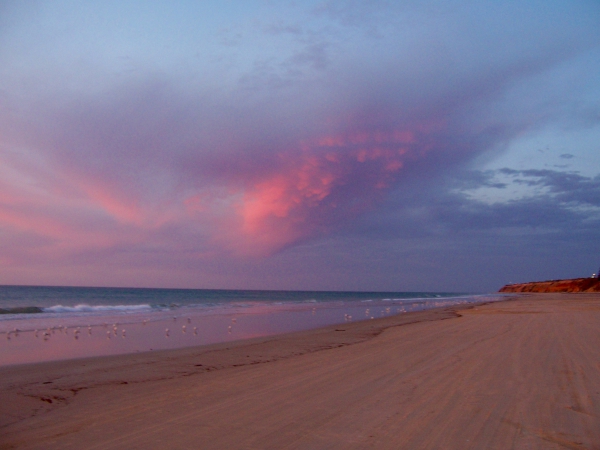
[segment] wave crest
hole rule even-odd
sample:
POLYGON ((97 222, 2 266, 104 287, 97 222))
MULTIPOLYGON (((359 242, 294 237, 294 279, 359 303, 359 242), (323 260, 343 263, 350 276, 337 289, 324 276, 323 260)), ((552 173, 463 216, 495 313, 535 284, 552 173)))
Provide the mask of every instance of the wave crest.
POLYGON ((43 308, 44 312, 52 313, 85 312, 109 312, 111 311, 118 312, 139 311, 150 310, 153 308, 148 304, 126 305, 99 305, 77 304, 79 305, 71 306, 56 305, 49 307, 43 308))

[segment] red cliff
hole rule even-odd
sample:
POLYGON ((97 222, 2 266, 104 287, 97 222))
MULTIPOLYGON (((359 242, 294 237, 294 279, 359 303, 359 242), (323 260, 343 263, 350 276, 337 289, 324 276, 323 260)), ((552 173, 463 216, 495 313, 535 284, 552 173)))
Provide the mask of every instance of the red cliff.
POLYGON ((499 292, 509 293, 522 292, 545 293, 568 292, 600 292, 600 279, 594 278, 580 278, 576 279, 555 280, 506 285, 499 290, 499 292))

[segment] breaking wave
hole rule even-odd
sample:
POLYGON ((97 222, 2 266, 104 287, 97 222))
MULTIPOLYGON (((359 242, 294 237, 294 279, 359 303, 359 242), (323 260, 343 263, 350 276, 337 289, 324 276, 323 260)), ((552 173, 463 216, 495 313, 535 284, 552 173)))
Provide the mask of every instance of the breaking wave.
POLYGON ((42 308, 42 311, 48 313, 71 313, 94 312, 130 312, 128 311, 136 312, 150 310, 153 308, 148 304, 126 305, 95 305, 79 304, 74 306, 70 306, 56 305, 49 307, 42 308))

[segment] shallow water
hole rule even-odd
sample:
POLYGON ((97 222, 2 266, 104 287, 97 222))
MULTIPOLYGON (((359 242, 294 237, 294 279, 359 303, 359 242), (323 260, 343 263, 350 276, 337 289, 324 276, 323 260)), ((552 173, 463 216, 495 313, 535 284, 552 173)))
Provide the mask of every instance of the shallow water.
MULTIPOLYGON (((502 295, 476 296, 458 296, 426 294, 425 298, 399 298, 395 296, 353 296, 348 293, 337 293, 337 301, 331 292, 322 299, 306 299, 306 295, 295 292, 285 301, 282 292, 262 301, 233 294, 235 300, 217 301, 212 297, 211 302, 182 304, 180 295, 180 303, 159 307, 149 303, 144 306, 139 297, 118 296, 100 304, 83 306, 71 291, 72 298, 66 300, 54 297, 42 300, 29 297, 18 302, 12 301, 11 307, 23 306, 23 302, 29 302, 28 306, 42 305, 44 313, 3 315, 0 321, 0 365, 7 365, 105 355, 121 354, 204 345, 316 328, 349 321, 368 320, 388 315, 465 303, 501 300, 502 295), (64 304, 58 307, 57 300, 64 304)), ((230 297, 232 291, 222 291, 230 297)))

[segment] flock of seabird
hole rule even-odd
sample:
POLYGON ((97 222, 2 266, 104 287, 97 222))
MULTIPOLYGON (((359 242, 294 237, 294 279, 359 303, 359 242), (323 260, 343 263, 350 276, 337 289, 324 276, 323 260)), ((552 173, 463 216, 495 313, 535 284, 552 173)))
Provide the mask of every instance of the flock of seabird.
MULTIPOLYGON (((49 327, 45 330, 34 329, 34 336, 37 338, 41 337, 44 341, 48 341, 53 333, 59 332, 62 334, 69 334, 69 327, 60 325, 57 327, 49 327)), ((110 339, 114 336, 126 337, 126 330, 122 327, 120 334, 118 330, 118 323, 114 323, 111 329, 106 331, 106 338, 110 339)), ((6 332, 6 339, 10 341, 12 337, 17 338, 22 331, 15 327, 13 330, 6 332)), ((74 327, 72 332, 75 340, 78 340, 81 332, 81 327, 74 327)), ((227 329, 229 335, 233 330, 233 325, 237 323, 237 318, 232 318, 231 323, 227 329)), ((365 314, 366 318, 374 319, 369 308, 365 308, 365 314)), ((382 316, 391 313, 391 307, 387 307, 380 312, 382 316)), ((396 307, 396 313, 402 313, 409 312, 404 307, 396 307)), ((344 313, 344 322, 352 321, 352 315, 344 313)), ((181 333, 186 334, 189 328, 185 324, 181 326, 181 333)), ((92 336, 92 325, 87 325, 87 331, 88 335, 92 336)), ((165 337, 170 337, 171 330, 165 327, 165 337)), ((194 336, 198 336, 198 328, 194 326, 192 331, 194 336)), ((146 325, 149 320, 144 318, 141 325, 146 325)), ((187 325, 191 324, 191 318, 187 317, 187 325)), ((311 313, 314 315, 317 309, 313 307, 311 313)), ((104 328, 108 328, 108 323, 103 323, 104 328)), ((177 322, 177 316, 173 316, 173 321, 177 322)))

